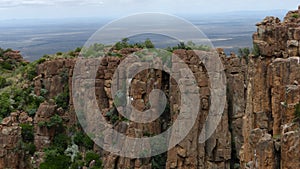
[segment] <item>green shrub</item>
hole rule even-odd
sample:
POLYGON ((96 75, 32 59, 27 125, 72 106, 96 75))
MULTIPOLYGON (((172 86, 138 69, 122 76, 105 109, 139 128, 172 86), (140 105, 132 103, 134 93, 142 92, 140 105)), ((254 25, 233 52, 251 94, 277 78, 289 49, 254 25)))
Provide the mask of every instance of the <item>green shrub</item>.
POLYGON ((38 123, 38 126, 41 127, 46 127, 47 126, 47 122, 43 121, 42 121, 38 123))
POLYGON ((90 137, 88 137, 85 133, 81 132, 77 132, 77 134, 76 132, 74 136, 73 140, 74 138, 74 143, 79 146, 85 147, 87 149, 93 149, 94 144, 93 140, 90 139, 90 137))
POLYGON ((133 47, 142 48, 155 48, 155 47, 151 40, 148 37, 144 42, 134 43, 135 44, 131 43, 130 45, 129 40, 128 38, 123 38, 121 41, 116 43, 114 47, 115 47, 116 50, 120 50, 126 48, 135 48, 133 47))
POLYGON ((93 160, 99 160, 100 159, 100 155, 99 155, 92 151, 88 151, 86 154, 85 160, 88 164, 93 160))
POLYGON ((183 42, 181 42, 177 45, 178 49, 183 49, 190 50, 191 48, 184 44, 186 43, 183 42))
POLYGON ((33 87, 31 87, 24 89, 15 87, 11 89, 11 91, 12 99, 14 103, 13 105, 14 109, 19 110, 23 110, 27 112, 32 116, 34 115, 36 111, 39 106, 45 99, 44 97, 35 95, 33 92, 33 87))
POLYGON ((4 52, 5 53, 14 51, 10 48, 7 48, 4 52))
POLYGON ((34 155, 35 151, 36 151, 36 147, 33 142, 28 142, 28 143, 21 141, 18 143, 21 145, 19 145, 22 151, 28 153, 26 154, 34 155))
POLYGON ((299 14, 295 13, 296 14, 292 14, 292 17, 297 19, 298 17, 299 19, 299 14))
POLYGON ((26 100, 26 101, 22 107, 19 108, 22 109, 25 111, 32 117, 34 116, 39 106, 45 99, 45 98, 41 96, 31 95, 27 98, 31 98, 28 100, 26 100))
POLYGON ((248 48, 239 48, 238 51, 240 57, 244 57, 249 55, 250 53, 250 49, 248 48))
POLYGON ((74 57, 76 56, 76 52, 72 51, 69 51, 68 54, 69 56, 74 57))
POLYGON ((14 68, 12 64, 6 61, 4 63, 3 61, 0 65, 3 69, 9 70, 13 70, 13 68, 14 68))
MULTIPOLYGON (((68 69, 64 68, 64 70, 60 72, 61 81, 62 83, 66 83, 67 82, 68 83, 69 78, 69 74, 68 69)), ((69 86, 67 85, 64 87, 66 88, 69 86)))
POLYGON ((24 149, 26 153, 27 151, 30 155, 34 155, 35 151, 36 151, 36 147, 34 143, 30 142, 31 143, 25 143, 24 145, 24 149))
POLYGON ((0 89, 5 87, 7 84, 6 78, 0 76, 0 89))
POLYGON ((59 56, 63 54, 62 52, 57 52, 56 55, 59 56))
POLYGON ((46 122, 48 121, 43 121, 38 123, 38 126, 41 127, 47 127, 49 128, 54 127, 58 128, 62 127, 63 119, 58 115, 56 114, 50 118, 50 121, 46 122))
POLYGON ((47 127, 59 126, 62 125, 63 120, 62 119, 59 115, 55 114, 55 115, 51 117, 49 122, 47 123, 47 127))
POLYGON ((11 113, 13 111, 18 110, 22 110, 27 112, 32 116, 33 116, 39 106, 45 99, 41 96, 36 96, 33 92, 33 88, 31 87, 24 89, 15 87, 11 87, 9 92, 4 93, 0 94, 0 117, 5 117, 11 113))
MULTIPOLYGON (((179 42, 181 43, 177 44, 177 46, 173 47, 169 47, 168 46, 167 51, 173 52, 175 50, 182 49, 187 50, 191 50, 192 48, 184 43, 185 42, 179 42)), ((196 48, 195 47, 194 45, 194 48, 195 49, 198 49, 196 48)))
POLYGON ((0 57, 2 58, 4 54, 4 49, 0 48, 0 57))
POLYGON ((249 48, 239 48, 238 51, 239 54, 237 55, 241 58, 244 58, 246 61, 247 64, 249 62, 249 58, 250 50, 249 48))
MULTIPOLYGON (((202 45, 204 44, 197 45, 193 42, 192 41, 188 41, 187 44, 187 45, 189 48, 187 49, 199 50, 203 51, 207 51, 211 50, 211 47, 210 47, 206 45, 202 45)), ((170 52, 170 47, 166 50, 169 50, 170 52)))
POLYGON ((48 94, 48 90, 47 89, 43 89, 43 87, 40 91, 40 95, 44 97, 48 94))
POLYGON ((75 49, 75 52, 79 52, 77 53, 81 52, 82 48, 78 47, 75 49))
POLYGON ((144 43, 144 46, 147 48, 155 48, 155 47, 151 40, 150 39, 146 39, 144 43))
POLYGON ((46 60, 47 59, 43 57, 39 59, 35 62, 38 64, 41 64, 45 62, 46 60))
POLYGON ((108 56, 120 57, 119 58, 123 57, 124 56, 118 53, 110 52, 109 51, 108 56))
POLYGON ((130 44, 128 43, 129 39, 128 38, 124 38, 120 41, 122 42, 118 42, 115 44, 115 48, 118 50, 122 50, 121 49, 130 47, 130 44))
POLYGON ((66 135, 66 134, 61 133, 59 134, 58 134, 54 137, 52 145, 53 146, 59 150, 60 152, 64 152, 64 150, 68 148, 68 146, 71 142, 71 138, 66 135))
POLYGON ((40 169, 68 169, 71 164, 71 158, 63 154, 60 154, 57 150, 53 149, 52 150, 50 149, 45 151, 46 157, 44 162, 40 164, 40 169))
POLYGON ((33 142, 34 140, 34 130, 33 125, 29 124, 20 124, 21 129, 21 133, 23 141, 27 143, 29 142, 33 142))
POLYGON ((160 169, 165 168, 167 157, 166 153, 162 154, 152 157, 151 163, 152 165, 152 169, 160 169))
POLYGON ((86 165, 89 165, 90 162, 94 160, 95 160, 95 166, 92 168, 95 169, 102 168, 102 163, 100 159, 100 155, 99 155, 96 153, 92 151, 88 151, 86 154, 85 161, 86 161, 86 165))
POLYGON ((30 81, 32 81, 37 75, 36 67, 39 61, 39 60, 36 61, 31 63, 27 65, 26 66, 24 72, 25 78, 30 81))
POLYGON ((64 90, 65 91, 61 93, 54 98, 55 102, 57 106, 63 108, 64 110, 68 110, 69 106, 69 92, 68 85, 66 85, 64 90))
POLYGON ((1 94, 0 95, 0 117, 3 118, 7 117, 13 110, 13 108, 11 104, 11 102, 10 95, 7 93, 3 93, 1 94))
POLYGON ((254 42, 253 47, 252 54, 257 57, 260 56, 261 52, 260 54, 260 49, 258 45, 255 43, 254 42))
POLYGON ((84 165, 84 161, 82 160, 77 160, 71 164, 70 169, 75 169, 82 168, 84 165))
POLYGON ((119 119, 119 115, 117 109, 114 107, 112 108, 107 112, 106 112, 105 116, 109 118, 108 120, 113 124, 117 122, 119 119))

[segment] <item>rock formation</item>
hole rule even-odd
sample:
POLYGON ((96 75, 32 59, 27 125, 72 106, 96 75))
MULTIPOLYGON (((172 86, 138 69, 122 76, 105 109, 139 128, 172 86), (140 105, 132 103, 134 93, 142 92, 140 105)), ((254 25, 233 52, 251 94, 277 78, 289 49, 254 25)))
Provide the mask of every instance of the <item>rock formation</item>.
POLYGON ((0 150, 1 154, 0 155, 0 168, 25 168, 28 161, 28 159, 26 159, 25 153, 26 153, 22 148, 22 142, 21 129, 20 124, 31 124, 34 120, 28 116, 27 113, 23 112, 13 112, 7 117, 3 119, 0 125, 1 132, 0 135, 0 141, 1 145, 0 150))
MULTIPOLYGON (((204 168, 213 169, 217 168, 266 169, 277 169, 300 168, 300 88, 299 84, 300 80, 300 8, 296 11, 292 11, 287 14, 283 22, 274 17, 266 17, 262 22, 257 24, 257 32, 253 34, 254 52, 247 57, 241 58, 234 55, 227 57, 221 48, 217 50, 224 65, 227 79, 227 103, 220 123, 211 138, 201 145, 197 140, 203 127, 210 105, 210 83, 206 69, 201 60, 190 50, 181 49, 173 51, 178 57, 185 61, 194 74, 198 83, 201 103, 199 116, 193 128, 184 140, 166 153, 151 158, 135 159, 120 157, 105 151, 94 144, 91 148, 101 156, 104 168, 110 169, 119 168, 183 168, 204 168)), ((38 96, 44 96, 46 100, 39 107, 33 118, 24 112, 15 112, 3 119, 0 128, 0 168, 28 168, 32 166, 38 167, 44 160, 44 149, 50 146, 58 132, 58 128, 53 127, 52 120, 53 115, 66 126, 60 132, 71 137, 76 131, 80 131, 72 99, 72 81, 73 71, 76 59, 66 59, 49 60, 37 65, 37 75, 34 79, 34 93, 38 96), (19 146, 22 139, 22 124, 28 124, 33 126, 34 132, 34 144, 36 148, 34 155, 29 155, 19 146), (61 96, 64 100, 61 105, 57 101, 61 96)), ((152 69, 140 72, 131 80, 130 95, 134 107, 141 111, 149 109, 149 95, 152 89, 160 89, 164 91, 168 99, 168 108, 159 119, 147 124, 142 124, 131 122, 123 118, 117 111, 118 107, 111 94, 113 74, 125 56, 140 50, 135 48, 128 48, 116 51, 121 57, 108 56, 103 59, 98 69, 96 79, 96 96, 99 107, 108 122, 118 131, 132 137, 147 137, 158 134, 167 129, 177 118, 180 111, 180 94, 178 90, 178 84, 166 72, 152 69)), ((128 80, 121 70, 117 75, 121 82, 128 80)), ((177 73, 181 73, 176 60, 172 60, 172 65, 177 73)), ((98 163, 94 159, 84 166, 94 166, 98 163)), ((104 135, 104 141, 112 142, 113 138, 104 135)), ((81 155, 85 156, 85 148, 80 147, 81 155)), ((19 60, 16 52, 8 54, 19 60)), ((85 66, 94 66, 94 63, 90 63, 85 66)))

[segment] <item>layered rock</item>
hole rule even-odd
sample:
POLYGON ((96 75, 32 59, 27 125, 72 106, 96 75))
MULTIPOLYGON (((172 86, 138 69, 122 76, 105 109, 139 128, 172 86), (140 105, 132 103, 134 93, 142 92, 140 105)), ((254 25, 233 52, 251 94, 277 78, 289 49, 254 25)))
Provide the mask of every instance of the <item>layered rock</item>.
MULTIPOLYGON (((298 11, 289 12, 282 23, 278 18, 268 17, 262 22, 257 24, 258 30, 253 36, 256 55, 249 55, 249 58, 239 58, 233 54, 228 58, 221 49, 217 50, 224 65, 227 78, 227 103, 220 122, 214 134, 204 143, 199 143, 199 136, 204 127, 211 103, 210 79, 203 63, 192 50, 175 50, 174 53, 186 63, 195 76, 198 88, 189 91, 193 93, 197 90, 200 94, 200 110, 196 122, 186 138, 166 153, 152 158, 134 159, 119 157, 94 145, 94 151, 99 152, 102 156, 104 168, 152 168, 153 162, 159 158, 163 161, 160 167, 167 168, 228 168, 257 169, 300 168, 300 138, 299 119, 296 115, 299 108, 300 96, 300 50, 299 46, 300 34, 299 24, 300 6, 298 11)), ((92 68, 98 68, 95 83, 95 91, 91 92, 87 90, 85 94, 89 96, 96 94, 98 107, 105 117, 108 124, 118 131, 131 137, 148 137, 159 134, 167 129, 177 120, 181 107, 181 96, 177 82, 164 71, 153 69, 148 69, 138 73, 133 78, 124 73, 126 69, 132 69, 131 65, 122 67, 116 71, 121 62, 130 54, 140 49, 133 48, 114 51, 124 57, 105 57, 99 67, 95 67, 95 62, 87 62, 83 69, 92 68), (136 123, 123 118, 118 111, 123 108, 112 95, 114 73, 119 81, 117 85, 122 86, 124 82, 130 82, 128 102, 141 112, 152 108, 150 102, 150 94, 153 89, 160 89, 166 94, 169 107, 160 118, 148 124, 136 123)), ((38 65, 37 70, 38 76, 34 79, 36 95, 44 95, 47 101, 41 104, 33 120, 24 112, 13 113, 2 121, 0 128, 0 168, 26 168, 24 150, 17 151, 21 137, 21 124, 27 123, 34 125, 34 143, 38 151, 36 155, 36 168, 42 160, 44 148, 49 147, 57 130, 44 124, 50 121, 54 115, 58 115, 66 126, 70 127, 78 123, 74 109, 72 97, 72 77, 76 59, 56 59, 47 61, 38 65), (70 98, 67 102, 68 108, 66 111, 52 100, 64 92, 68 92, 70 98)), ((177 59, 172 58, 171 63, 173 72, 178 76, 186 73, 177 59)), ((77 78, 84 84, 89 84, 89 79, 83 75, 77 78)), ((112 143, 115 138, 110 136, 103 136, 105 143, 112 143)), ((92 123, 97 124, 97 120, 92 114, 88 120, 92 123)), ((91 104, 88 100, 83 110, 87 110, 91 104)), ((9 54, 18 60, 18 52, 9 54)), ((89 165, 93 166, 93 160, 89 165)), ((194 110, 195 106, 189 109, 194 110)))
POLYGON ((57 59, 54 61, 47 61, 43 63, 38 65, 37 70, 37 72, 38 76, 34 79, 35 81, 35 93, 38 95, 42 94, 41 93, 41 89, 46 89, 47 93, 46 97, 50 99, 51 98, 53 98, 64 91, 64 89, 69 88, 71 89, 72 79, 72 73, 75 62, 75 59, 57 59))
MULTIPOLYGON (((243 117, 245 113, 246 106, 247 90, 247 64, 245 59, 243 57, 242 59, 235 56, 225 57, 224 64, 226 68, 227 80, 227 92, 228 104, 229 124, 230 124, 229 128, 231 132, 232 138, 233 149, 232 150, 235 155, 234 155, 237 159, 234 160, 239 160, 239 152, 244 141, 242 132, 243 128, 242 129, 243 123, 243 117)), ((219 53, 223 55, 223 53, 219 53)))
MULTIPOLYGON (((190 132, 185 139, 172 149, 168 153, 168 157, 167 161, 166 168, 230 168, 231 150, 231 137, 228 125, 229 125, 228 121, 227 106, 223 114, 221 121, 213 135, 203 144, 199 143, 199 136, 201 132, 204 128, 204 124, 209 111, 210 103, 210 93, 209 78, 204 65, 197 55, 193 54, 193 51, 178 50, 178 51, 173 52, 178 56, 186 63, 189 63, 190 68, 194 74, 197 82, 198 82, 201 105, 198 118, 194 126, 190 132)), ((173 115, 173 123, 180 112, 180 99, 172 99, 170 103, 171 103, 171 111, 173 115)), ((178 84, 174 83, 171 83, 170 94, 172 98, 180 98, 180 92, 179 94, 178 84)), ((175 67, 176 62, 173 62, 173 65, 176 70, 179 74, 182 69, 175 67)))
POLYGON ((28 124, 32 123, 32 118, 30 118, 25 112, 19 113, 21 112, 14 112, 9 115, 10 116, 3 119, 0 125, 0 145, 1 143, 0 152, 0 168, 24 168, 28 167, 27 165, 28 159, 25 158, 25 152, 22 150, 21 143, 22 145, 21 127, 18 125, 28 123, 28 124))
MULTIPOLYGON (((19 63, 23 62, 27 62, 22 56, 20 52, 21 51, 9 50, 5 52, 1 58, 0 56, 0 58, 3 62, 6 61, 21 62, 19 63)), ((0 62, 1 64, 1 60, 0 62)))
POLYGON ((253 34, 253 39, 254 47, 257 48, 262 56, 273 57, 273 56, 277 57, 298 56, 300 51, 299 48, 300 32, 299 25, 300 23, 299 10, 296 11, 290 11, 286 16, 283 22, 280 21, 279 18, 271 17, 267 17, 261 22, 257 24, 257 32, 253 34))
MULTIPOLYGON (((241 168, 288 168, 299 165, 299 160, 297 153, 289 154, 289 158, 293 159, 292 163, 287 162, 287 155, 286 153, 288 145, 296 147, 295 141, 299 137, 297 128, 289 126, 294 126, 295 118, 295 107, 299 102, 299 94, 298 89, 299 73, 299 39, 297 39, 299 22, 298 15, 299 11, 293 11, 288 13, 283 22, 271 17, 266 18, 263 22, 258 24, 258 32, 254 34, 254 42, 259 48, 261 53, 260 57, 251 58, 248 66, 247 103, 244 117, 243 118, 243 131, 244 143, 240 151, 241 161, 241 168), (285 134, 290 132, 292 135, 285 134)), ((295 151, 300 151, 297 147, 295 151)))
POLYGON ((53 103, 54 102, 50 103, 44 102, 46 103, 42 103, 36 113, 34 120, 35 136, 35 140, 34 140, 36 147, 38 151, 41 151, 49 146, 50 146, 51 140, 54 136, 55 134, 55 130, 56 129, 47 127, 47 125, 44 125, 45 123, 50 121, 50 119, 56 112, 57 106, 53 103))
POLYGON ((282 130, 282 126, 287 124, 293 122, 295 118, 294 114, 295 110, 295 106, 298 102, 299 93, 297 92, 297 82, 299 78, 298 74, 300 66, 298 62, 299 57, 291 57, 286 59, 280 58, 273 60, 266 58, 262 60, 260 58, 252 59, 253 68, 252 65, 248 73, 249 81, 247 89, 247 102, 245 114, 243 118, 243 132, 244 142, 242 150, 240 151, 242 168, 247 168, 248 164, 251 163, 255 164, 257 162, 253 161, 257 158, 259 152, 258 151, 257 145, 263 144, 267 145, 269 154, 264 154, 262 158, 268 158, 268 161, 273 161, 273 163, 269 163, 263 166, 258 162, 256 165, 265 168, 276 168, 280 165, 275 163, 280 157, 280 149, 275 150, 275 144, 279 144, 277 139, 281 137, 282 130), (266 134, 255 134, 257 130, 263 130, 266 134), (253 140, 258 142, 253 147, 253 140), (255 140, 251 136, 258 136, 255 140), (259 139, 262 137, 266 139, 263 140, 259 139))
POLYGON ((286 169, 293 168, 299 168, 300 166, 300 162, 299 158, 300 152, 300 133, 299 124, 291 123, 289 123, 284 125, 282 130, 281 137, 281 168, 288 168, 286 169))

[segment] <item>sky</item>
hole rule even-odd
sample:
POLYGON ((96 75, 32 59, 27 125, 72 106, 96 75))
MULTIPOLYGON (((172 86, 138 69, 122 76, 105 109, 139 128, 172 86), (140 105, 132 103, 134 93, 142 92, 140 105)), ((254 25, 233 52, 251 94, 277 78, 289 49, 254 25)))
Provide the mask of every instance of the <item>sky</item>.
POLYGON ((4 20, 9 19, 40 18, 63 18, 86 17, 115 17, 126 16, 134 13, 149 12, 157 12, 173 14, 206 14, 227 12, 242 11, 273 10, 281 9, 288 10, 296 9, 300 4, 299 0, 0 0, 0 19, 4 20))

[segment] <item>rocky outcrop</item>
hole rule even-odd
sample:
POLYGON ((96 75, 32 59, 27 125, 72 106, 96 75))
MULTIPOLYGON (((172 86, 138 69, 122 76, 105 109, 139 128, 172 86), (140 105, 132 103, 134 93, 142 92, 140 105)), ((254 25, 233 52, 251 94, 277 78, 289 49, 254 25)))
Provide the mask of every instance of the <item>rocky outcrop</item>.
POLYGON ((279 18, 271 17, 267 17, 261 22, 257 24, 257 32, 253 34, 253 39, 254 47, 257 48, 262 56, 273 57, 279 57, 298 56, 300 51, 299 48, 300 32, 299 25, 300 23, 299 10, 295 11, 290 11, 285 17, 283 22, 280 21, 279 18))
POLYGON ((299 124, 292 123, 288 123, 288 124, 283 125, 283 127, 281 135, 281 168, 291 169, 292 168, 299 168, 300 166, 300 161, 299 157, 300 153, 300 133, 299 124))
POLYGON ((24 60, 20 52, 20 51, 9 50, 5 52, 1 58, 2 59, 4 60, 2 61, 7 61, 22 62, 26 62, 28 61, 24 60))
POLYGON ((43 63, 38 65, 37 70, 37 72, 38 76, 34 79, 35 81, 35 93, 38 95, 42 94, 41 93, 41 89, 46 90, 46 97, 50 99, 53 98, 64 91, 67 88, 71 88, 72 80, 72 73, 75 62, 75 59, 57 59, 54 61, 47 61, 43 63))
MULTIPOLYGON (((224 57, 224 63, 226 68, 227 80, 227 94, 228 102, 229 128, 231 132, 232 138, 232 148, 233 146, 232 152, 237 159, 231 159, 236 160, 235 163, 238 163, 238 159, 240 159, 239 154, 242 145, 244 140, 242 132, 243 121, 243 117, 245 113, 246 106, 247 90, 247 64, 245 59, 243 57, 242 59, 235 56, 230 57, 224 57)), ((222 52, 219 54, 224 55, 222 52)))
MULTIPOLYGON (((151 158, 137 159, 124 158, 105 151, 95 145, 92 149, 100 154, 103 161, 104 168, 149 168, 153 168, 155 164, 159 168, 205 168, 212 169, 216 168, 271 169, 300 168, 300 138, 299 117, 300 88, 300 50, 299 46, 300 36, 299 26, 300 6, 298 11, 289 12, 282 23, 277 17, 266 17, 262 22, 257 24, 257 32, 253 35, 255 55, 251 54, 247 57, 241 59, 232 53, 230 57, 225 55, 222 49, 217 50, 224 65, 227 79, 227 103, 220 122, 214 134, 204 143, 199 143, 199 136, 204 126, 211 104, 210 80, 206 69, 202 61, 190 50, 174 50, 175 54, 186 63, 195 76, 199 88, 189 91, 192 93, 196 91, 200 92, 200 110, 196 122, 187 137, 166 153, 151 158)), ((168 129, 179 116, 181 105, 181 96, 177 82, 166 72, 154 69, 148 69, 140 72, 132 78, 127 76, 124 70, 133 68, 129 66, 117 68, 127 55, 140 50, 135 48, 112 51, 123 57, 105 57, 98 68, 95 83, 95 92, 99 108, 105 117, 108 124, 118 131, 131 137, 149 137, 160 133, 168 129), (166 94, 168 106, 160 118, 148 124, 137 123, 128 120, 120 115, 119 110, 123 108, 111 94, 114 73, 118 79, 118 85, 122 86, 122 82, 131 81, 128 101, 141 112, 152 108, 150 102, 150 94, 153 89, 160 89, 166 94)), ((45 97, 46 101, 40 105, 33 119, 24 112, 15 112, 3 120, 0 126, 0 168, 26 168, 26 151, 21 149, 19 141, 22 140, 22 124, 32 124, 34 128, 34 143, 37 152, 31 158, 36 168, 44 159, 43 149, 49 147, 58 131, 70 135, 74 133, 53 127, 51 121, 54 116, 69 129, 78 123, 72 100, 72 79, 76 58, 66 59, 61 58, 40 63, 37 67, 37 76, 34 80, 34 91, 36 95, 45 97), (65 104, 60 104, 58 98, 63 96, 65 104)), ((172 66, 172 71, 177 75, 185 73, 178 60, 172 58, 170 62, 172 66)), ((113 142, 115 138, 107 135, 102 137, 107 144, 113 142)), ((79 75, 78 79, 84 84, 88 84, 89 79, 83 75, 79 75)), ((95 62, 87 62, 84 68, 95 68, 95 62)), ((97 124, 97 119, 92 116, 87 119, 92 123, 97 124)), ((18 52, 8 54, 18 60, 18 52)), ((92 166, 96 164, 94 160, 85 166, 92 166)), ((209 56, 211 52, 202 52, 209 56)), ((86 110, 90 104, 82 108, 86 110)), ((94 94, 86 91, 87 95, 94 94)), ((189 109, 194 111, 194 106, 189 109)), ((125 93, 119 93, 121 97, 125 93)))
POLYGON ((48 101, 48 102, 41 104, 35 116, 35 120, 36 126, 40 122, 48 121, 50 117, 56 114, 60 116, 64 119, 67 126, 71 126, 77 123, 76 113, 74 111, 72 100, 72 80, 73 70, 76 60, 77 59, 55 59, 57 60, 47 61, 38 65, 37 68, 37 72, 38 76, 34 78, 34 91, 37 96, 43 95, 48 101), (67 111, 55 104, 54 99, 63 94, 66 100, 61 100, 63 105, 67 105, 68 109, 67 111))
MULTIPOLYGON (((180 50, 173 52, 178 56, 186 63, 190 63, 190 68, 196 76, 196 81, 198 82, 201 105, 199 114, 200 114, 194 126, 191 131, 183 141, 178 144, 175 148, 171 149, 168 153, 168 157, 167 161, 166 168, 230 168, 231 150, 231 136, 229 130, 229 125, 228 120, 227 107, 224 113, 221 121, 212 137, 207 140, 204 144, 200 144, 198 139, 201 131, 203 129, 206 118, 207 117, 210 105, 209 104, 210 92, 209 83, 209 79, 204 65, 197 55, 195 56, 192 51, 180 50)), ((172 118, 174 122, 179 113, 180 102, 179 99, 174 99, 170 101, 171 108, 171 112, 174 114, 172 118)), ((179 91, 177 83, 171 83, 170 94, 172 98, 179 98, 180 94, 176 91, 179 91)), ((176 62, 172 64, 177 68, 174 64, 176 64, 176 62)), ((182 69, 177 69, 178 72, 182 69)))
POLYGON ((271 17, 267 17, 263 22, 258 24, 258 32, 254 34, 254 44, 259 46, 261 56, 251 58, 248 67, 248 75, 246 109, 243 118, 243 130, 242 134, 244 138, 244 142, 240 151, 240 156, 241 168, 287 168, 298 165, 299 161, 296 153, 290 154, 289 159, 295 159, 292 164, 288 164, 286 156, 287 145, 297 147, 294 142, 299 135, 296 127, 292 128, 287 126, 293 126, 295 119, 295 107, 299 102, 299 89, 298 85, 299 77, 298 73, 300 68, 299 61, 299 49, 297 37, 299 33, 297 33, 299 22, 298 15, 299 11, 293 11, 288 13, 283 22, 271 17), (284 134, 293 129, 290 136, 284 134), (285 148, 283 151, 283 145, 285 148))
POLYGON ((49 128, 45 123, 49 122, 51 117, 56 113, 57 106, 52 102, 53 103, 49 103, 45 102, 46 103, 42 103, 36 113, 34 120, 35 136, 35 140, 34 140, 36 147, 38 151, 42 151, 43 149, 48 147, 50 145, 51 141, 55 134, 55 129, 53 128, 49 128))
POLYGON ((294 114, 295 110, 295 106, 299 101, 297 98, 299 97, 297 81, 299 81, 299 78, 298 74, 300 66, 298 62, 299 57, 291 57, 286 59, 280 58, 274 60, 266 58, 262 59, 260 58, 252 59, 253 65, 249 70, 248 73, 249 80, 247 90, 247 102, 245 114, 243 117, 243 131, 244 143, 240 152, 241 158, 241 167, 247 168, 248 164, 252 163, 259 166, 258 168, 277 168, 280 164, 275 164, 280 158, 280 148, 276 150, 274 145, 278 143, 278 139, 282 138, 282 127, 287 124, 292 122, 295 118, 294 114), (268 151, 271 154, 264 154, 261 158, 268 158, 268 161, 272 161, 273 163, 269 163, 264 166, 254 160, 259 156, 257 145, 264 144, 268 147, 268 151), (253 145, 253 140, 258 142, 253 145), (264 137, 264 140, 259 139, 264 137), (264 134, 262 134, 261 129, 264 134))
POLYGON ((22 145, 21 147, 22 141, 21 130, 22 128, 18 125, 27 123, 28 124, 32 123, 32 118, 28 116, 25 112, 13 112, 7 117, 3 119, 0 125, 0 145, 1 143, 0 150, 0 168, 26 168, 27 166, 28 159, 25 158, 25 153, 22 149, 22 145))

